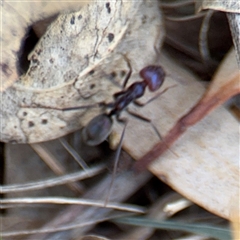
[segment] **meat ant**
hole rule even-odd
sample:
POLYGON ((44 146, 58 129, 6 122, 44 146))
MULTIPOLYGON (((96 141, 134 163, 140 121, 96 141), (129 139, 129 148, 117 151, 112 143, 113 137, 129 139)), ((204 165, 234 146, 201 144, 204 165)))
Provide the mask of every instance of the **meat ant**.
POLYGON ((170 86, 157 94, 152 98, 143 104, 138 102, 137 99, 141 98, 144 94, 147 87, 151 92, 157 91, 162 85, 164 81, 165 77, 165 72, 161 66, 154 65, 150 65, 143 68, 139 73, 140 77, 144 80, 132 83, 129 87, 126 88, 127 83, 132 73, 132 69, 130 63, 127 61, 129 69, 130 69, 124 80, 123 86, 123 90, 116 93, 113 96, 114 101, 109 103, 101 102, 96 104, 85 106, 81 106, 65 108, 57 108, 55 109, 65 111, 72 110, 76 110, 86 108, 99 107, 103 107, 111 110, 107 113, 100 114, 95 117, 83 128, 82 132, 82 136, 83 140, 86 144, 90 146, 94 146, 98 145, 108 138, 111 132, 113 124, 113 117, 115 116, 118 121, 124 124, 124 126, 118 146, 117 151, 115 156, 114 167, 113 171, 112 178, 105 203, 106 206, 110 193, 113 183, 114 178, 116 173, 121 149, 125 131, 127 124, 127 119, 120 117, 121 112, 126 109, 128 113, 135 117, 139 118, 143 120, 152 124, 152 126, 160 139, 162 140, 161 136, 157 129, 151 122, 152 121, 148 119, 135 113, 130 112, 127 108, 130 103, 133 103, 138 106, 144 106, 158 97, 165 92, 170 88, 175 86, 170 86))
MULTIPOLYGON (((110 112, 101 114, 93 118, 82 131, 82 136, 85 143, 91 146, 97 145, 103 142, 110 134, 112 129, 113 121, 113 116, 115 116, 118 121, 124 123, 124 127, 115 157, 113 173, 106 200, 105 205, 107 204, 110 193, 113 183, 114 178, 116 173, 123 139, 127 123, 126 119, 120 117, 121 112, 131 103, 133 103, 139 106, 143 106, 159 96, 168 89, 168 88, 161 92, 144 104, 142 104, 136 101, 139 98, 143 96, 147 87, 152 92, 157 91, 162 85, 164 81, 165 77, 165 72, 161 66, 150 65, 142 69, 139 74, 143 80, 136 82, 132 83, 129 87, 125 89, 128 81, 131 75, 132 71, 130 64, 128 63, 130 70, 126 77, 124 81, 123 88, 124 90, 118 92, 113 95, 114 101, 108 104, 102 103, 98 104, 110 108, 111 108, 110 112)), ((128 111, 132 115, 136 117, 140 118, 148 122, 152 121, 148 119, 128 111)), ((158 132, 156 128, 152 125, 157 133, 160 139, 161 139, 160 133, 158 132)))
MULTIPOLYGON (((132 83, 127 89, 124 89, 131 75, 132 71, 129 64, 130 70, 124 81, 123 88, 124 90, 118 92, 113 95, 114 101, 108 104, 102 103, 98 104, 107 108, 111 108, 111 112, 101 114, 93 118, 83 130, 83 138, 86 143, 91 146, 97 145, 101 143, 108 137, 111 132, 113 123, 112 117, 116 116, 117 121, 125 123, 126 119, 120 118, 120 113, 132 102, 139 106, 147 105, 137 102, 136 100, 144 95, 146 87, 153 92, 159 89, 163 83, 165 77, 165 73, 161 66, 157 66, 151 65, 144 68, 140 71, 140 75, 144 80, 132 83)), ((129 113, 137 117, 138 115, 130 112, 129 113)), ((148 120, 140 116, 138 117, 142 119, 148 121, 148 120)), ((157 97, 164 92, 162 92, 153 98, 157 97)), ((148 103, 154 99, 152 99, 146 103, 148 103)))
MULTIPOLYGON (((137 99, 143 96, 147 87, 152 92, 157 91, 162 85, 164 81, 165 77, 165 72, 161 66, 154 65, 150 65, 142 69, 139 74, 143 80, 136 82, 132 83, 129 87, 125 89, 128 81, 132 73, 132 69, 130 63, 127 61, 130 70, 127 75, 124 81, 123 86, 123 90, 118 92, 113 95, 114 101, 110 103, 101 102, 96 104, 84 106, 71 107, 67 108, 57 108, 55 109, 65 111, 72 110, 76 110, 85 108, 102 107, 111 109, 109 113, 100 114, 95 117, 83 128, 82 135, 83 139, 86 144, 90 146, 94 146, 98 145, 108 138, 111 132, 113 124, 113 117, 115 116, 118 121, 126 124, 127 120, 120 117, 121 112, 126 109, 129 104, 133 103, 138 106, 144 106, 160 96, 170 88, 175 86, 170 86, 162 91, 145 103, 143 104, 137 101, 137 99)), ((128 113, 135 117, 139 118, 147 122, 151 122, 151 120, 132 112, 128 111, 128 113)), ((161 139, 160 133, 157 130, 153 124, 153 127, 160 139, 161 139)))
MULTIPOLYGON (((110 135, 112 128, 114 115, 119 122, 124 123, 124 127, 122 132, 120 141, 117 150, 115 157, 112 178, 108 191, 107 197, 105 202, 105 206, 107 204, 110 193, 116 173, 123 139, 125 131, 127 124, 127 119, 120 117, 121 112, 126 109, 129 104, 133 103, 138 106, 143 106, 147 104, 157 98, 166 91, 170 88, 175 86, 168 87, 164 90, 156 95, 144 104, 139 103, 137 99, 141 98, 144 94, 147 87, 151 92, 157 91, 162 85, 164 81, 165 77, 165 72, 161 66, 151 65, 143 68, 139 73, 140 77, 144 80, 132 83, 127 89, 126 87, 127 83, 132 73, 131 67, 128 61, 127 62, 130 70, 125 79, 123 85, 123 90, 118 92, 113 95, 114 101, 107 104, 103 102, 96 104, 99 106, 103 106, 112 109, 107 113, 99 114, 90 121, 84 128, 82 132, 82 136, 85 143, 91 146, 95 146, 103 142, 110 135)), ((152 124, 152 128, 153 127, 159 138, 162 140, 162 138, 156 127, 152 123, 151 120, 132 112, 128 111, 132 116, 139 118, 152 124)), ((70 110, 77 109, 83 107, 77 107, 73 108, 63 109, 65 110, 70 110)), ((89 106, 94 108, 95 105, 89 106)))

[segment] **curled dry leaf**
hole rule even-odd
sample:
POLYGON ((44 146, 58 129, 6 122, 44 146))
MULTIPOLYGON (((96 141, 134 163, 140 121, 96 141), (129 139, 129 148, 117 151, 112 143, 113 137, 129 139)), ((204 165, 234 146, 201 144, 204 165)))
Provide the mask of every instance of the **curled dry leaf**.
POLYGON ((240 48, 239 44, 240 40, 240 15, 239 17, 240 9, 240 1, 238 0, 213 0, 209 1, 207 0, 204 0, 200 1, 196 1, 196 11, 199 12, 199 11, 208 9, 218 11, 222 11, 227 13, 227 15, 232 36, 234 44, 238 58, 238 64, 240 67, 240 48))
POLYGON ((225 108, 221 107, 217 109, 197 125, 189 129, 188 128, 199 121, 218 106, 234 95, 240 92, 239 77, 239 72, 233 50, 222 64, 206 92, 204 86, 195 80, 191 75, 186 73, 174 63, 162 56, 161 63, 172 75, 166 79, 167 84, 177 83, 177 87, 169 90, 162 97, 157 99, 141 110, 142 114, 148 116, 164 134, 164 141, 156 144, 157 139, 153 133, 142 124, 138 124, 138 128, 134 128, 129 125, 130 131, 126 132, 126 138, 124 146, 134 158, 140 159, 135 166, 138 170, 143 169, 151 162, 156 159, 158 160, 149 168, 153 173, 189 199, 220 216, 229 219, 229 214, 231 203, 231 199, 239 193, 239 164, 238 153, 239 147, 238 122, 225 108), (173 147, 172 144, 186 131, 186 133, 173 147), (153 149, 144 155, 143 149, 148 147, 153 149), (203 98, 199 99, 203 94, 203 98), (162 155, 167 150, 163 157, 162 155))
MULTIPOLYGON (((238 59, 238 64, 240 69, 240 66, 240 34, 240 14, 230 13, 227 14, 227 15, 233 39, 233 41, 236 51, 238 59)), ((239 10, 240 12, 240 9, 239 10)))
POLYGON ((240 11, 240 2, 237 0, 210 0, 212 1, 206 0, 202 0, 200 1, 196 1, 196 7, 197 11, 200 11, 205 9, 209 9, 221 11, 230 12, 239 13, 240 11))
POLYGON ((6 1, 1 3, 0 9, 1 11, 1 23, 3 27, 0 29, 1 37, 0 42, 3 47, 1 50, 2 56, 0 65, 1 67, 1 73, 2 75, 0 92, 4 91, 16 81, 19 79, 18 72, 18 56, 22 44, 25 39, 25 36, 28 30, 34 22, 53 16, 57 14, 62 11, 80 9, 83 4, 82 2, 73 2, 59 1, 55 3, 53 2, 12 2, 6 1))
POLYGON ((59 137, 80 128, 102 110, 98 108, 85 109, 74 111, 62 111, 51 108, 62 108, 88 105, 100 102, 107 102, 112 101, 112 95, 117 92, 126 75, 129 70, 126 57, 130 62, 134 72, 138 72, 141 68, 155 61, 156 55, 155 48, 160 46, 163 34, 160 14, 157 1, 113 1, 106 3, 97 1, 86 5, 78 12, 60 15, 51 25, 29 56, 30 64, 27 73, 19 77, 18 81, 2 93, 2 108, 0 114, 3 126, 1 134, 1 141, 23 143, 30 143, 44 141, 59 137))

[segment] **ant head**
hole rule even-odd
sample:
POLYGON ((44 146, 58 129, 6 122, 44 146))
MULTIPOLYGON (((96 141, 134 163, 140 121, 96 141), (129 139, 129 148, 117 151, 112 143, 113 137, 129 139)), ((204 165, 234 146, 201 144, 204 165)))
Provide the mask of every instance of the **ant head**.
POLYGON ((161 66, 157 66, 151 65, 144 68, 140 71, 140 75, 144 80, 144 81, 148 86, 149 90, 153 92, 154 91, 158 90, 160 88, 164 81, 165 75, 165 73, 162 67, 161 66))
POLYGON ((82 135, 84 142, 90 146, 95 146, 101 143, 108 137, 111 132, 113 123, 111 117, 106 114, 100 114, 91 120, 85 128, 83 129, 82 134, 82 135))

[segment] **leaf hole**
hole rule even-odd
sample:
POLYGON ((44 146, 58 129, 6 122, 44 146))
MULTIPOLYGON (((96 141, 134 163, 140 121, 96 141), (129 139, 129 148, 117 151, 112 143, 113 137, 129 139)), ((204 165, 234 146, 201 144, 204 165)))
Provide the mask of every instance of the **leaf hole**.
POLYGON ((90 87, 90 89, 93 89, 97 86, 95 84, 91 84, 90 87))
POLYGON ((126 71, 124 70, 123 69, 120 73, 121 77, 124 77, 126 75, 126 71))
POLYGON ((28 125, 29 127, 33 127, 35 125, 34 122, 30 121, 29 120, 28 125))
MULTIPOLYGON (((46 31, 47 27, 56 19, 57 15, 57 14, 47 18, 46 18, 36 22, 32 25, 27 28, 24 36, 21 41, 21 45, 19 50, 17 53, 18 62, 17 65, 17 70, 19 75, 25 74, 28 70, 30 63, 28 59, 28 57, 29 53, 33 50, 38 41, 46 31)), ((41 49, 35 52, 38 54, 35 57, 33 54, 33 60, 32 58, 33 63, 37 64, 38 62, 37 58, 36 57, 41 51, 41 49)))
POLYGON ((110 43, 111 42, 112 42, 114 38, 114 34, 113 33, 109 33, 107 37, 110 43))
POLYGON ((46 119, 42 119, 41 123, 44 125, 48 123, 48 120, 46 119))
POLYGON ((116 78, 117 75, 116 72, 111 72, 110 77, 112 78, 116 78))
POLYGON ((27 31, 24 37, 19 51, 17 55, 18 55, 18 64, 17 68, 19 75, 21 75, 27 72, 28 68, 29 68, 30 62, 28 59, 28 56, 29 54, 33 49, 38 41, 38 38, 34 31, 32 27, 30 27, 27 31))
POLYGON ((93 70, 92 69, 89 73, 89 75, 93 75, 95 71, 93 70))

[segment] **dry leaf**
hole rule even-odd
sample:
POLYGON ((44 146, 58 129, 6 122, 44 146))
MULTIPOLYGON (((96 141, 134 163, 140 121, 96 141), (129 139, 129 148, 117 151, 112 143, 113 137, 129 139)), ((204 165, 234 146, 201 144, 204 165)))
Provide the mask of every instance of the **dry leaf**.
POLYGON ((171 130, 168 133, 163 142, 155 145, 152 150, 145 155, 136 165, 137 170, 143 169, 151 162, 157 157, 158 157, 172 145, 187 129, 189 127, 195 124, 203 118, 217 107, 222 104, 229 99, 240 92, 239 77, 240 79, 240 71, 238 70, 236 61, 234 55, 234 51, 232 50, 223 62, 211 84, 205 93, 199 101, 189 110, 187 114, 178 119, 178 120, 171 130))
POLYGON ((240 39, 240 14, 239 16, 240 10, 240 4, 239 0, 214 0, 208 1, 210 0, 204 0, 200 1, 196 1, 196 11, 199 12, 199 11, 209 9, 214 10, 227 12, 227 14, 231 31, 235 48, 237 53, 238 63, 239 67, 240 65, 240 45, 239 47, 240 39))
POLYGON ((205 89, 201 83, 196 81, 192 75, 187 73, 175 63, 168 59, 162 56, 161 63, 170 75, 166 80, 165 85, 170 85, 178 83, 176 88, 168 90, 162 97, 157 99, 150 104, 139 110, 141 114, 148 117, 153 120, 160 132, 165 136, 165 142, 159 142, 156 146, 155 144, 158 140, 157 136, 151 128, 150 124, 142 123, 138 120, 132 119, 127 127, 126 136, 124 143, 124 148, 136 159, 140 159, 136 166, 138 169, 156 158, 159 158, 150 168, 153 173, 179 192, 189 199, 212 212, 218 215, 229 219, 229 208, 232 196, 237 194, 239 189, 238 152, 239 147, 238 124, 237 120, 223 107, 217 109, 194 127, 187 129, 188 126, 197 122, 215 107, 220 105, 230 97, 239 91, 239 74, 233 50, 223 63, 215 77, 208 91, 204 93, 205 89), (192 113, 191 109, 197 101, 195 109, 201 110, 191 115, 191 121, 184 126, 179 119, 187 112, 192 113), (170 145, 186 130, 187 130, 184 136, 173 146, 170 145), (146 149, 153 149, 144 155, 146 149), (160 157, 164 150, 168 150, 164 155, 160 157), (204 97, 198 102, 199 98, 204 94, 204 97), (180 134, 174 129, 177 125, 177 130, 180 134))
POLYGON ((4 91, 16 81, 18 80, 18 55, 22 44, 25 39, 25 36, 28 30, 34 22, 41 20, 41 19, 50 17, 55 15, 62 11, 68 11, 73 10, 80 9, 83 4, 82 2, 73 2, 73 3, 64 1, 52 2, 13 2, 3 2, 0 7, 1 9, 1 19, 2 23, 1 34, 2 38, 1 39, 2 53, 1 64, 0 62, 2 75, 0 92, 4 91))
POLYGON ((239 70, 240 68, 240 36, 240 14, 230 13, 227 14, 229 23, 233 38, 233 42, 236 50, 238 62, 239 70))
POLYGON ((197 11, 200 11, 205 9, 209 9, 221 11, 230 12, 239 13, 240 11, 240 2, 237 0, 202 0, 200 1, 196 1, 196 7, 197 11))
POLYGON ((161 18, 157 1, 131 1, 125 2, 115 1, 107 4, 99 2, 86 5, 78 12, 62 15, 50 26, 33 51, 29 56, 30 64, 28 72, 2 94, 2 107, 0 116, 4 127, 1 134, 1 141, 23 143, 39 142, 57 138, 82 127, 102 110, 97 108, 63 112, 58 110, 39 108, 40 107, 60 108, 87 105, 103 101, 107 102, 112 101, 112 95, 120 89, 114 82, 121 84, 129 69, 126 60, 128 58, 135 73, 145 66, 155 61, 156 55, 155 47, 159 48, 163 33, 160 28, 161 18), (24 106, 36 108, 24 108, 24 106))

